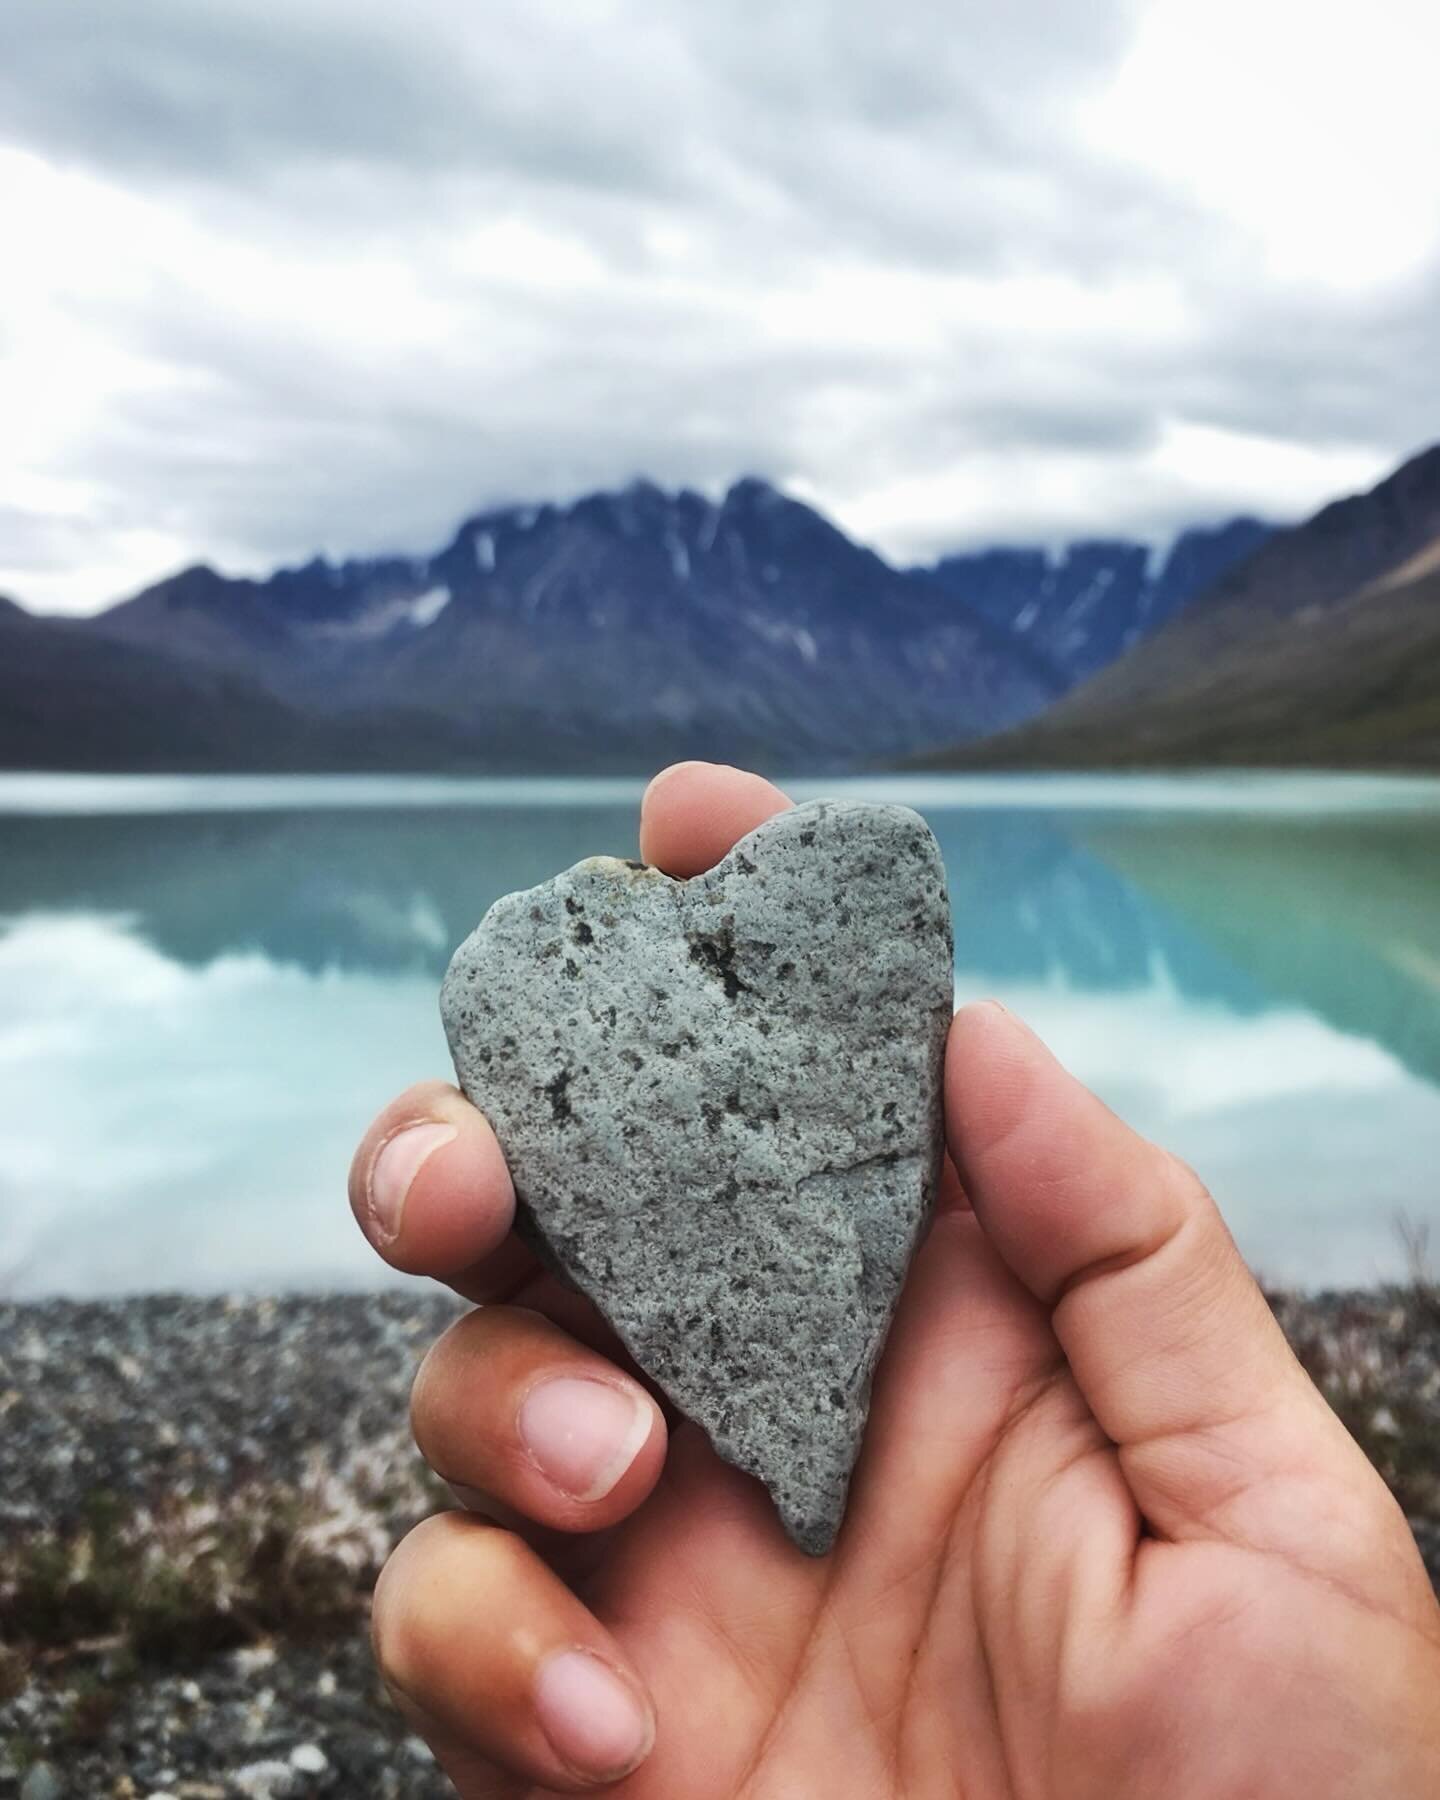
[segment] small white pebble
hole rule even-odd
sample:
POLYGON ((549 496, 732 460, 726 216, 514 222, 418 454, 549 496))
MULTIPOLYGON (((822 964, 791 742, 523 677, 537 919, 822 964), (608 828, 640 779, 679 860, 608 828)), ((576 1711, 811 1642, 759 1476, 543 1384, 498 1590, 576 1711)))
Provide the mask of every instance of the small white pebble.
POLYGON ((201 1689, 198 1683, 192 1679, 188 1679, 181 1682, 179 1691, 181 1698, 189 1704, 194 1705, 200 1704, 203 1698, 201 1689))
POLYGON ((309 1774, 323 1773, 328 1766, 328 1759, 323 1751, 317 1744, 305 1743, 296 1747, 291 1751, 289 1759, 291 1766, 298 1771, 309 1774))
POLYGON ((276 1659, 276 1651, 273 1646, 263 1644, 236 1650, 232 1656, 232 1665, 238 1674, 247 1677, 257 1673, 273 1664, 276 1659))
POLYGON ((409 1754, 417 1763, 433 1763, 434 1756, 428 1745, 419 1737, 413 1735, 406 1738, 405 1743, 405 1748, 409 1754))
POLYGON ((316 1691, 319 1696, 327 1698, 332 1697, 336 1694, 338 1686, 337 1680, 333 1671, 327 1669, 322 1672, 316 1681, 316 1691))
POLYGON ((288 1763, 271 1760, 265 1760, 243 1766, 232 1774, 231 1783, 249 1800, 282 1800, 294 1792, 294 1772, 288 1763))
POLYGON ((1371 1429, 1379 1434, 1389 1436, 1398 1436, 1401 1431, 1392 1411, 1385 1405, 1376 1410, 1371 1419, 1371 1429))

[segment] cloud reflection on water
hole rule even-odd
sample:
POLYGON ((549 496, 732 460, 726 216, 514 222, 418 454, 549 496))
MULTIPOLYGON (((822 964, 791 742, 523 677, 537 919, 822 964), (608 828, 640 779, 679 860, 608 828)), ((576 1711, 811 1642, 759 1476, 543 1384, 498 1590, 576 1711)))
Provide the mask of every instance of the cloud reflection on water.
POLYGON ((216 1289, 370 1283, 383 1273, 349 1221, 343 1183, 351 1149, 372 1112, 408 1081, 446 1067, 429 977, 309 971, 251 952, 223 955, 198 968, 176 963, 141 937, 132 919, 42 915, 25 918, 0 937, 0 986, 9 1000, 0 1040, 0 1291, 25 1294, 176 1288, 216 1289))
MULTIPOLYGON (((530 809, 0 819, 0 1292, 353 1285, 384 1278, 350 1222, 342 1190, 351 1147, 373 1110, 409 1081, 448 1069, 434 993, 448 951, 496 894, 535 882, 587 852, 628 847, 634 811, 604 802, 530 809)), ((1186 1157, 1211 1181, 1247 1253, 1272 1277, 1339 1284, 1397 1268, 1394 1211, 1439 1220, 1440 1093, 1432 1082, 1434 972, 1440 958, 1430 900, 1435 838, 1415 824, 1238 828, 1165 819, 933 808, 956 910, 960 997, 997 992, 1124 1116, 1186 1157)))

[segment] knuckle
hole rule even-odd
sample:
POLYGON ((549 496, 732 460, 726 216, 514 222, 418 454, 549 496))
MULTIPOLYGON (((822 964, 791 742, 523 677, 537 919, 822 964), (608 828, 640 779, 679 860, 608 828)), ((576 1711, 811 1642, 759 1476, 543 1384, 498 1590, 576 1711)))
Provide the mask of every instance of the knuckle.
POLYGON ((1199 1174, 1188 1162, 1167 1149, 1156 1147, 1157 1175, 1178 1202, 1188 1210, 1211 1205, 1211 1196, 1207 1186, 1199 1174))

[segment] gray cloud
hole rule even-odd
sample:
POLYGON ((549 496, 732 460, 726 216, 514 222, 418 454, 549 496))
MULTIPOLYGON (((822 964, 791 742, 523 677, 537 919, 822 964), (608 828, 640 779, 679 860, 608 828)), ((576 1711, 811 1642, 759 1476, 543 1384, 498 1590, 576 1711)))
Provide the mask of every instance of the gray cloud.
POLYGON ((1160 536, 1221 509, 1322 497, 1306 488, 1416 446, 1440 425, 1440 282, 1434 269, 1383 289, 1332 290, 1266 277, 1243 229, 1139 160, 1112 154, 1077 122, 1106 93, 1148 0, 835 0, 644 7, 635 0, 419 0, 400 10, 369 0, 11 0, 0 84, 0 139, 81 185, 54 190, 80 221, 135 207, 82 276, 31 222, 41 299, 11 317, 0 296, 0 369, 96 368, 94 407, 12 446, 18 498, 0 518, 0 583, 56 604, 99 604, 159 557, 205 554, 253 567, 310 550, 426 549, 473 506, 652 475, 714 489, 749 468, 801 485, 899 556, 1005 536, 1129 530, 1160 536), (1264 494, 1245 460, 1194 473, 1184 432, 1232 433, 1277 448, 1264 494))

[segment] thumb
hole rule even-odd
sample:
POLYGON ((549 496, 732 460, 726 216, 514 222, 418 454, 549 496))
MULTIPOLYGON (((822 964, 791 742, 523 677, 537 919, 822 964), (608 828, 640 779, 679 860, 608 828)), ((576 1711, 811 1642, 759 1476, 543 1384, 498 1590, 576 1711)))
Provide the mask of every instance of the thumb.
POLYGON ((1092 1413, 1118 1449, 1123 1473, 1150 1528, 1160 1537, 1219 1539, 1322 1563, 1331 1576, 1354 1559, 1372 1592, 1379 1549, 1411 1579, 1414 1546, 1388 1493, 1296 1360, 1209 1195, 1189 1168, 1135 1134, 1062 1068, 1034 1034, 993 1001, 962 1009, 953 1023, 946 1059, 948 1143, 980 1222, 1010 1268, 1052 1311, 1052 1327, 1092 1413))

